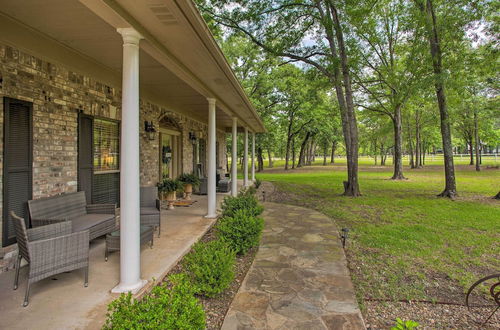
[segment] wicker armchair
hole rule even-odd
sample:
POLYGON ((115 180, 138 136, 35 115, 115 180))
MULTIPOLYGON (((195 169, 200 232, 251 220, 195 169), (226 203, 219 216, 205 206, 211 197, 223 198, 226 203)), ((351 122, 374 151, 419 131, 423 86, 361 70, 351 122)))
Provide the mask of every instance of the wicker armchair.
POLYGON ((158 237, 160 237, 161 229, 161 203, 158 197, 158 188, 154 186, 155 187, 140 187, 140 222, 141 226, 150 226, 158 228, 158 237))
POLYGON ((26 228, 24 219, 19 217, 13 212, 10 213, 14 224, 18 246, 18 257, 16 263, 16 271, 14 285, 14 290, 18 288, 18 283, 21 259, 23 258, 29 263, 29 272, 25 298, 23 305, 24 307, 28 306, 30 285, 36 282, 56 274, 81 268, 85 268, 85 277, 84 286, 88 287, 89 244, 89 231, 84 231, 72 233, 72 222, 68 221, 30 229, 26 228))

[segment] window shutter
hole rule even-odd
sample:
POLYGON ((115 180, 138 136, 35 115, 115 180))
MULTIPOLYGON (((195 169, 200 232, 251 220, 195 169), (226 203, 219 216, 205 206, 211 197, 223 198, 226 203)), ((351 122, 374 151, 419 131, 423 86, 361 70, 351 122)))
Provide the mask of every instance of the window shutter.
POLYGON ((92 139, 93 135, 93 117, 81 114, 79 116, 78 155, 78 191, 85 191, 86 200, 89 204, 92 200, 92 190, 93 168, 93 154, 92 156, 93 143, 92 139))
POLYGON ((2 245, 4 246, 15 243, 15 231, 10 214, 12 210, 19 216, 25 219, 27 227, 29 224, 29 220, 27 208, 27 201, 32 199, 32 103, 8 98, 4 98, 4 140, 3 203, 3 234, 2 245))

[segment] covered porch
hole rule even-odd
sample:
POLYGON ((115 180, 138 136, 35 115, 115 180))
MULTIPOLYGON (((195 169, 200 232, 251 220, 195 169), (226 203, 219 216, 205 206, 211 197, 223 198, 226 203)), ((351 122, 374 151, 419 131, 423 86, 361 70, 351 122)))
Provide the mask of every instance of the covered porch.
MULTIPOLYGON (((38 282, 32 289, 32 298, 27 308, 21 307, 24 297, 25 281, 21 281, 18 290, 13 291, 14 271, 0 274, 0 290, 2 298, 0 302, 0 328, 9 329, 101 329, 106 316, 107 305, 118 296, 110 291, 119 281, 120 267, 120 252, 111 252, 108 261, 104 260, 105 246, 104 237, 91 241, 90 252, 89 287, 85 288, 83 284, 84 272, 80 270, 60 274, 38 282)), ((148 284, 135 295, 140 296, 156 283, 153 279, 157 281, 162 279, 190 248, 214 223, 216 219, 205 219, 206 205, 207 200, 206 196, 194 195, 193 199, 197 201, 190 207, 181 207, 163 212, 161 237, 154 234, 154 243, 152 249, 147 242, 141 246, 141 277, 148 280, 148 284)), ((26 276, 26 267, 22 267, 21 272, 21 280, 26 276)), ((219 204, 226 194, 217 194, 217 201, 219 204)))
MULTIPOLYGON (((224 168, 226 133, 232 132, 232 156, 237 160, 237 132, 244 132, 244 185, 248 185, 254 174, 254 166, 248 167, 248 154, 255 152, 249 150, 249 140, 264 129, 262 123, 192 1, 75 0, 23 1, 8 0, 3 2, 0 11, 0 43, 2 60, 0 64, 3 81, 0 96, 21 101, 27 124, 25 149, 29 156, 25 168, 26 184, 5 186, 9 164, 4 164, 4 186, 2 223, 2 247, 15 242, 15 235, 9 222, 9 212, 13 210, 30 224, 26 208, 27 200, 80 191, 91 192, 96 176, 103 174, 114 176, 115 192, 113 196, 120 202, 120 253, 112 253, 109 262, 105 263, 102 238, 91 241, 89 288, 84 288, 73 280, 79 277, 78 272, 59 275, 56 281, 46 279, 32 286, 30 306, 24 311, 15 301, 23 290, 23 271, 20 277, 21 285, 17 291, 11 290, 12 271, 0 275, 0 290, 3 298, 0 307, 2 327, 17 327, 20 322, 31 322, 39 328, 65 328, 61 322, 68 321, 67 315, 73 315, 77 326, 87 326, 84 322, 104 316, 106 304, 114 297, 111 293, 130 292, 139 294, 150 286, 152 278, 159 278, 210 226, 217 216, 216 171, 224 168), (198 201, 193 207, 164 213, 162 220, 162 235, 151 250, 140 246, 139 186, 154 186, 161 178, 160 164, 164 156, 173 152, 161 150, 161 141, 153 133, 161 132, 164 117, 174 118, 178 129, 172 136, 177 146, 175 166, 170 171, 178 174, 195 172, 196 159, 207 166, 202 171, 208 182, 207 196, 197 196, 198 201), (94 145, 96 121, 106 121, 101 127, 114 122, 115 129, 106 131, 112 136, 114 145, 106 155, 94 145), (88 118, 88 140, 82 139, 82 118, 88 118), (89 154, 83 158, 82 147, 86 140, 89 144, 89 154), (86 169, 79 161, 86 157, 90 160, 86 169), (22 191, 17 195, 11 191, 20 187, 22 191), (202 139, 204 147, 195 146, 202 139), (86 183, 82 178, 95 177, 86 183), (95 169, 98 158, 100 172, 95 169), (96 159, 95 150, 102 153, 96 159), (23 198, 8 199, 15 195, 23 198), (105 163, 114 167, 100 166, 105 163)), ((232 194, 236 194, 236 161, 231 168, 232 194)), ((2 145, 4 158, 12 153, 13 147, 4 140, 2 145)), ((3 106, 2 112, 17 113, 16 109, 3 106)), ((88 194, 89 202, 100 202, 99 198, 88 194)))

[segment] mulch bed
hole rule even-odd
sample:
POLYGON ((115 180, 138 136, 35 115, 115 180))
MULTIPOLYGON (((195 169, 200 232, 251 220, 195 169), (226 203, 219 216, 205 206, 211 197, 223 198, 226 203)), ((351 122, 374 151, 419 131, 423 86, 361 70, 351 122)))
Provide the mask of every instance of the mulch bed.
MULTIPOLYGON (((254 259, 257 252, 257 248, 252 248, 245 256, 236 256, 235 267, 235 278, 229 287, 221 294, 213 298, 209 298, 202 296, 197 296, 202 304, 206 314, 206 329, 211 330, 216 329, 220 329, 223 323, 226 314, 247 273, 254 259)), ((214 226, 199 240, 205 242, 215 239, 215 229, 214 226)), ((182 260, 168 273, 167 277, 170 275, 180 273, 183 271, 182 266, 182 260)))
MULTIPOLYGON (((473 330, 500 329, 500 312, 493 317, 494 320, 490 320, 487 325, 481 325, 473 320, 469 312, 465 306, 451 305, 442 305, 426 303, 383 302, 365 302, 366 311, 364 316, 367 328, 373 329, 387 329, 394 325, 394 320, 399 317, 404 320, 412 320, 418 322, 421 329, 468 329, 473 330)), ((489 309, 485 315, 489 315, 488 311, 491 313, 489 309)))

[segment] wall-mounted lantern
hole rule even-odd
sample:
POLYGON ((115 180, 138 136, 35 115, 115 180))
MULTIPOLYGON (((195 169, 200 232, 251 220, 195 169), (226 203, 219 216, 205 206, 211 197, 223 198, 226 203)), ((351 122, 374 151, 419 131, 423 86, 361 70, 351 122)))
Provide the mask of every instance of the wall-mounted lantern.
POLYGON ((189 139, 193 145, 196 144, 196 133, 194 132, 189 132, 189 139))
POLYGON ((149 140, 151 141, 155 140, 156 136, 156 130, 152 121, 145 121, 144 123, 145 127, 145 131, 149 140))

